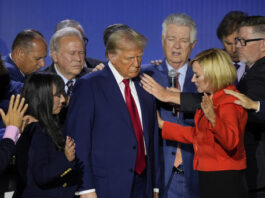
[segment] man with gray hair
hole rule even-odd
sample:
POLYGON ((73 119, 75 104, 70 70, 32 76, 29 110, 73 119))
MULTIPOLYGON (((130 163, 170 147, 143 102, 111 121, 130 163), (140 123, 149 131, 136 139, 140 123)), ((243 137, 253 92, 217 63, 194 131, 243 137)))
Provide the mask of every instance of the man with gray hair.
MULTIPOLYGON (((56 25, 55 32, 62 29, 67 27, 71 27, 77 29, 81 34, 85 44, 85 49, 86 51, 86 46, 88 42, 88 38, 86 37, 85 32, 82 26, 78 21, 71 19, 66 19, 61 21, 56 25)), ((98 65, 100 65, 104 66, 103 63, 104 61, 99 60, 94 58, 89 57, 85 57, 85 63, 84 61, 85 67, 90 68, 94 68, 98 65)), ((101 69, 99 68, 98 68, 99 70, 101 69)))
MULTIPOLYGON (((162 45, 165 56, 165 58, 160 66, 154 65, 150 65, 143 68, 144 72, 152 76, 160 84, 165 87, 176 87, 182 92, 196 92, 197 90, 195 85, 191 81, 193 73, 188 60, 192 50, 196 43, 197 28, 193 19, 189 16, 185 14, 170 14, 164 21, 162 25, 162 45)), ((191 145, 187 145, 172 141, 166 140, 161 140, 163 148, 163 157, 164 175, 164 189, 162 189, 163 198, 194 198, 199 197, 199 188, 197 174, 193 169, 193 160, 194 152, 191 145)), ((158 102, 158 109, 163 120, 165 120, 181 124, 185 126, 194 126, 193 115, 184 114, 178 111, 177 107, 167 103, 158 102)))
POLYGON ((49 54, 53 61, 53 63, 49 67, 45 69, 45 71, 55 73, 59 75, 63 79, 65 83, 65 90, 68 95, 71 93, 73 86, 78 78, 85 74, 89 72, 88 68, 84 68, 85 54, 85 47, 84 42, 82 36, 79 31, 74 28, 68 27, 62 29, 55 32, 50 41, 49 48, 49 54))

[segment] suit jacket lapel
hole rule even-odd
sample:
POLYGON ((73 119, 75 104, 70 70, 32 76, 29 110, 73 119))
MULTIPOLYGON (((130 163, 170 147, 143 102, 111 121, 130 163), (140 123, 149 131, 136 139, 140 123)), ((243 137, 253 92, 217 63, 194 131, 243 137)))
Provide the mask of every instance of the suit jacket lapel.
POLYGON ((103 72, 106 74, 106 78, 104 81, 104 92, 106 93, 106 97, 109 102, 107 103, 109 104, 120 108, 117 108, 117 111, 120 111, 120 118, 125 120, 124 121, 129 125, 127 126, 132 127, 132 123, 131 122, 126 104, 116 80, 114 76, 109 67, 110 66, 106 66, 102 71, 103 72))
POLYGON ((133 79, 133 80, 137 93, 140 105, 142 118, 142 125, 145 142, 146 145, 148 145, 149 139, 148 131, 149 131, 148 127, 149 119, 153 117, 150 114, 149 116, 150 111, 149 110, 150 100, 150 96, 148 96, 148 94, 140 85, 140 80, 139 76, 133 79))

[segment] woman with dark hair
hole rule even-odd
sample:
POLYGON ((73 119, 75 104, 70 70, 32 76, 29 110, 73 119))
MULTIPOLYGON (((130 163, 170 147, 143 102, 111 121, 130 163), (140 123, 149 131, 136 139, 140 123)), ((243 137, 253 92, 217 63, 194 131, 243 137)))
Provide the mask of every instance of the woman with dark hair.
POLYGON ((26 127, 17 144, 17 166, 22 184, 17 190, 14 197, 22 197, 26 198, 37 197, 49 198, 50 197, 63 198, 74 197, 76 181, 76 177, 73 170, 75 165, 75 145, 74 140, 69 137, 64 138, 58 116, 65 101, 64 94, 64 82, 60 77, 54 74, 46 73, 34 73, 28 77, 21 92, 21 96, 25 98, 25 100, 28 105, 27 115, 30 115, 37 120, 26 127))

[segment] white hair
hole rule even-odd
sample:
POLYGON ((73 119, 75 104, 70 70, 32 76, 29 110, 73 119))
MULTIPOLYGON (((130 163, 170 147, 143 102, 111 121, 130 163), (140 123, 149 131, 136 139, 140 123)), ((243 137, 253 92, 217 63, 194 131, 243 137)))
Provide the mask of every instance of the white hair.
POLYGON ((191 43, 197 39, 197 30, 196 25, 193 19, 189 16, 183 13, 179 13, 181 14, 171 14, 163 21, 162 28, 162 35, 165 36, 167 30, 167 26, 170 24, 180 25, 189 27, 191 30, 190 35, 191 43))
POLYGON ((52 37, 49 44, 49 55, 52 56, 52 52, 54 51, 58 52, 59 48, 60 48, 59 44, 59 40, 63 37, 70 36, 74 36, 79 37, 84 46, 84 42, 81 33, 76 29, 72 27, 67 27, 62 29, 61 29, 55 32, 52 37))

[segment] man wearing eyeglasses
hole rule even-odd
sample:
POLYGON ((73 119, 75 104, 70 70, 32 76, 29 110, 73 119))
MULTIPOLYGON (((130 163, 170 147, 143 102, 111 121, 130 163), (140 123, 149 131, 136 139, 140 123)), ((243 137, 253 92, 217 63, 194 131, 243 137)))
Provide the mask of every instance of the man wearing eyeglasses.
MULTIPOLYGON (((239 26, 238 36, 235 40, 240 60, 247 65, 248 70, 241 79, 237 87, 239 91, 255 101, 265 101, 265 16, 251 16, 242 21, 239 26)), ((256 111, 249 111, 249 117, 245 132, 245 145, 247 157, 247 169, 246 173, 249 192, 249 197, 265 197, 265 122, 258 118, 256 111)))

